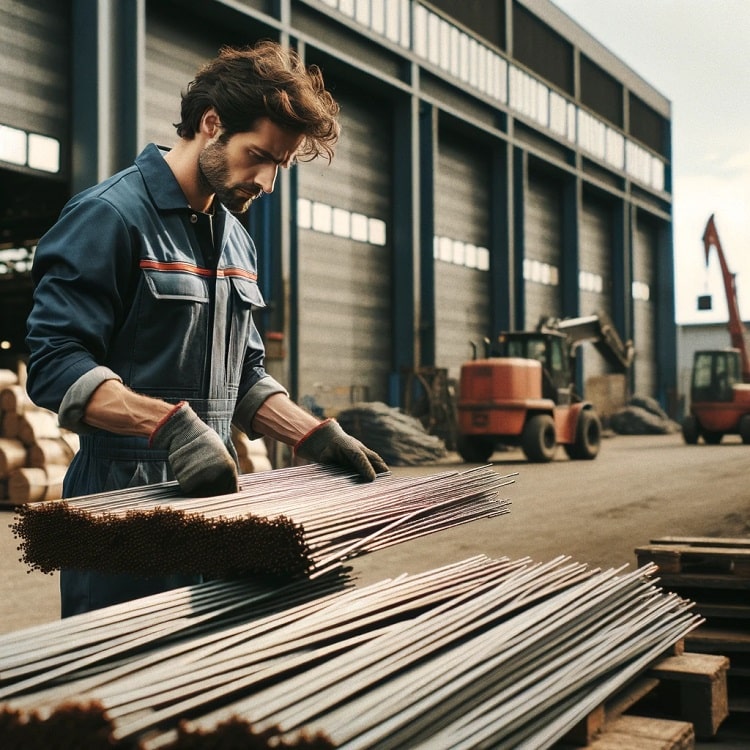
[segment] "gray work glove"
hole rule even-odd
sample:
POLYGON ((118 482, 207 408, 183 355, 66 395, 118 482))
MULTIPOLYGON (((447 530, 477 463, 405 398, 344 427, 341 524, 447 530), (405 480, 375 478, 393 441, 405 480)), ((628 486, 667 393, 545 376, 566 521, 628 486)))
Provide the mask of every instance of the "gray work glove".
POLYGON ((154 448, 168 451, 169 463, 182 492, 187 495, 201 497, 238 492, 238 476, 236 463, 217 433, 201 420, 187 402, 180 402, 158 426, 151 435, 149 443, 154 448))
POLYGON ((329 418, 312 430, 297 443, 294 449, 296 455, 320 463, 337 465, 352 469, 364 480, 373 481, 378 473, 389 472, 388 466, 382 458, 355 438, 347 434, 335 420, 329 418))

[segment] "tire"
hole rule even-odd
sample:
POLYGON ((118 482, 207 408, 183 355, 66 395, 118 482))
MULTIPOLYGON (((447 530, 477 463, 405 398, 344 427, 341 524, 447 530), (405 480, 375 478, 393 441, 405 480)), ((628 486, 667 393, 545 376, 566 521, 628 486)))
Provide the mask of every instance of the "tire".
POLYGON ((580 413, 578 423, 576 429, 576 439, 574 444, 570 446, 565 446, 569 457, 573 459, 584 460, 593 460, 598 455, 601 443, 601 423, 597 414, 591 410, 585 410, 580 413))
POLYGON ((688 415, 682 421, 682 433, 684 441, 687 444, 694 445, 698 443, 699 435, 699 429, 697 420, 693 415, 688 415))
POLYGON ((750 444, 750 414, 746 414, 741 417, 739 423, 739 433, 741 437, 743 444, 750 444))
POLYGON ((457 449, 463 460, 468 463, 486 463, 494 452, 495 446, 494 440, 486 436, 466 435, 459 435, 457 442, 457 449))
POLYGON ((720 444, 724 433, 704 430, 702 434, 704 440, 706 444, 711 445, 716 445, 720 444))
POLYGON ((522 450, 530 462, 548 462, 553 459, 557 446, 555 427, 552 417, 546 414, 532 416, 525 424, 521 439, 522 450))

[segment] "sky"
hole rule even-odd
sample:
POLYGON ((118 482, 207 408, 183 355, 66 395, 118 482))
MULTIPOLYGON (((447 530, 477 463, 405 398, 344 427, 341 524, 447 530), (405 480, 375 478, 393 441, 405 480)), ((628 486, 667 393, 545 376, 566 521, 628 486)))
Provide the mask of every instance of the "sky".
POLYGON ((727 320, 726 298, 715 251, 706 267, 702 238, 708 218, 713 214, 728 267, 736 276, 737 295, 743 320, 750 321, 750 51, 750 0, 551 0, 554 4, 667 99, 672 105, 673 216, 676 321, 680 323, 723 322, 727 320), (712 310, 697 311, 697 296, 711 294, 712 310))

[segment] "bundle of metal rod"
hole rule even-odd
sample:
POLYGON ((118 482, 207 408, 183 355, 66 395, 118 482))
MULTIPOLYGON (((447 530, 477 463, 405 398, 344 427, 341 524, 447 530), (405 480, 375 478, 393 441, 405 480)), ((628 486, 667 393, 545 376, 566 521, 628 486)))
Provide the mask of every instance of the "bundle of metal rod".
POLYGON ((238 493, 206 498, 182 498, 175 482, 85 496, 62 501, 31 503, 20 508, 12 528, 24 561, 33 569, 49 572, 59 568, 69 568, 142 574, 201 573, 209 577, 265 576, 287 578, 319 574, 349 557, 481 518, 508 512, 509 501, 498 496, 500 488, 512 482, 511 475, 501 476, 488 467, 466 472, 447 472, 426 477, 379 476, 373 483, 360 483, 349 473, 317 465, 242 475, 238 493))
MULTIPOLYGON (((16 697, 1 712, 21 748, 43 747, 36 740, 38 727, 68 714, 72 694, 79 710, 94 714, 79 727, 107 727, 109 747, 148 750, 187 750, 210 738, 211 747, 303 747, 374 748, 549 747, 596 705, 610 695, 701 622, 684 599, 663 593, 653 581, 653 565, 627 575, 619 571, 596 571, 561 558, 544 565, 480 557, 414 576, 406 575, 365 588, 332 591, 276 611, 191 636, 143 652, 134 641, 129 657, 93 674, 84 665, 47 685, 6 685, 5 692, 16 697), (25 720, 32 714, 40 718, 36 723, 25 720)), ((108 610, 80 617, 91 631, 108 610)), ((7 648, 0 636, 0 675, 6 675, 7 648)), ((90 748, 90 739, 76 727, 75 742, 90 748)), ((321 584, 309 580, 296 586, 321 584)), ((106 637, 98 647, 107 651, 106 637)))
MULTIPOLYGON (((643 571, 623 578, 610 571, 584 581, 519 612, 509 618, 505 588, 501 586, 434 613, 306 672, 304 677, 255 692, 252 697, 183 726, 204 731, 228 714, 245 716, 259 732, 271 725, 288 737, 301 730, 322 731, 340 748, 402 748, 547 747, 537 736, 545 732, 553 743, 586 714, 585 702, 591 689, 608 680, 609 695, 698 624, 701 619, 689 614, 687 603, 672 596, 663 596, 643 579, 643 571), (556 719, 554 733, 547 725, 556 719)), ((513 593, 522 600, 538 596, 539 581, 529 589, 513 593)), ((145 748, 162 747, 146 742, 145 748)))
MULTIPOLYGON (((493 570, 519 568, 524 562, 487 564, 479 560, 411 578, 402 577, 395 594, 390 581, 342 596, 340 577, 324 576, 315 581, 297 581, 269 599, 267 589, 254 590, 248 583, 215 583, 138 600, 131 615, 132 603, 93 612, 48 625, 0 637, 0 699, 14 699, 0 715, 0 722, 9 732, 3 738, 19 737, 17 747, 56 747, 31 742, 37 733, 68 719, 70 713, 69 696, 84 696, 96 687, 127 695, 126 715, 152 706, 148 696, 138 709, 139 692, 147 684, 160 684, 160 693, 180 682, 182 698, 192 694, 191 684, 197 682, 205 695, 207 680, 219 671, 219 684, 238 680, 234 661, 242 658, 245 671, 255 663, 282 672, 289 658, 323 642, 332 654, 351 647, 350 638, 364 640, 377 636, 378 621, 413 614, 483 582, 484 575, 493 570), (162 611, 162 636, 177 627, 185 643, 163 638, 156 632, 162 611), (205 619, 213 613, 212 622, 223 621, 224 629, 203 633, 205 619), (109 670, 90 670, 93 662, 109 665, 109 670), (205 605, 193 613, 190 602, 199 600, 205 605), (272 612, 265 614, 260 605, 265 601, 272 612), (389 614, 378 614, 385 606, 394 611, 389 614), (388 601, 384 602, 382 593, 390 589, 388 601), (236 625, 238 611, 243 617, 236 625), (434 581, 443 579, 439 588, 434 581)), ((104 704, 81 698, 80 703, 99 716, 86 724, 99 727, 104 704)), ((117 697, 107 711, 116 712, 117 697)), ((313 663, 323 658, 316 652, 313 663)), ((86 746, 85 737, 76 736, 86 746)))
MULTIPOLYGON (((96 685, 98 673, 106 672, 109 680, 114 662, 168 647, 175 650, 162 653, 175 655, 196 649, 199 637, 203 648, 208 648, 213 638, 224 639, 226 630, 236 624, 242 633, 252 619, 280 614, 285 618, 298 606, 304 612, 310 607, 326 605, 329 597, 335 597, 352 584, 344 569, 311 581, 302 579, 281 587, 249 581, 215 581, 175 590, 0 636, 0 701, 33 692, 37 703, 47 686, 76 679, 83 671, 96 685), (185 639, 191 642, 186 648, 181 645, 185 639)), ((56 701, 61 696, 53 690, 56 701)))

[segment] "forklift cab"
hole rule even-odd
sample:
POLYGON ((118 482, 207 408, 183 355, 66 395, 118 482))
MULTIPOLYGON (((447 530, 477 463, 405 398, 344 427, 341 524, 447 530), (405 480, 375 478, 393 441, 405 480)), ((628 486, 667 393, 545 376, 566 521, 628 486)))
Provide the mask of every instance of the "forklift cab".
POLYGON ((542 392, 544 397, 553 400, 556 405, 570 404, 572 396, 572 379, 571 356, 566 336, 552 332, 511 332, 499 334, 495 356, 504 357, 514 357, 537 360, 542 364, 543 378, 542 392))
POLYGON ((731 402, 734 397, 734 385, 742 382, 740 355, 739 349, 726 349, 722 350, 699 351, 695 353, 692 375, 691 392, 691 402, 731 402))

